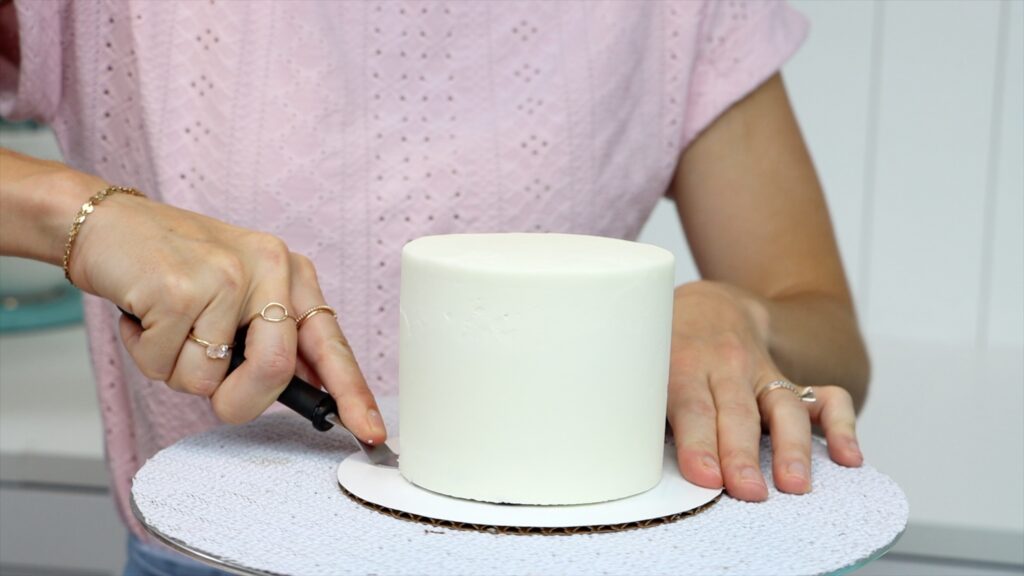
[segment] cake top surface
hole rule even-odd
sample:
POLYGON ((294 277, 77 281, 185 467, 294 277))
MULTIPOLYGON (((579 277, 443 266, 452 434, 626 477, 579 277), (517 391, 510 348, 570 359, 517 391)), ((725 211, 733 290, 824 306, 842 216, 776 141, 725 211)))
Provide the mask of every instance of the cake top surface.
POLYGON ((495 233, 491 234, 460 234, 425 236, 409 242, 403 249, 403 259, 428 262, 462 268, 499 272, 600 273, 674 266, 674 257, 670 251, 651 245, 612 238, 582 235, 550 233, 495 233))

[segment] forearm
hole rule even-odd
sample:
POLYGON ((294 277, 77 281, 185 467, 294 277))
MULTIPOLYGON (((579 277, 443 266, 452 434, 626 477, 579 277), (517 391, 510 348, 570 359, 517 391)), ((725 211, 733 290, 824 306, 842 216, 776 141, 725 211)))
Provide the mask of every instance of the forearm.
POLYGON ((747 304, 745 308, 757 325, 763 344, 781 373, 799 385, 838 386, 848 390, 858 408, 864 403, 869 375, 869 363, 857 323, 825 199, 780 77, 776 75, 724 114, 691 144, 680 160, 675 187, 677 205, 694 258, 703 277, 721 283, 747 304))
POLYGON ((773 359, 784 374, 800 384, 817 386, 834 385, 846 389, 852 396, 856 410, 860 410, 866 398, 870 373, 870 365, 866 349, 859 330, 855 314, 849 305, 833 295, 806 293, 771 299, 759 299, 766 314, 768 347, 773 359))
POLYGON ((69 227, 79 207, 93 194, 106 186, 101 179, 75 171, 59 163, 40 160, 0 148, 0 247, 0 254, 23 257, 60 265, 69 227))

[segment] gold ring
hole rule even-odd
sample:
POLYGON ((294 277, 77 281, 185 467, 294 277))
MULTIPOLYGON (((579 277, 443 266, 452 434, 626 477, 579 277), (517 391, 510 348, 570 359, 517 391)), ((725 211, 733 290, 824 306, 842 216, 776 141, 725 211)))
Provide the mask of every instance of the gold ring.
POLYGON ((336 320, 338 316, 336 311, 331 306, 325 305, 320 305, 309 308, 296 319, 297 327, 301 327, 302 323, 306 320, 320 312, 329 312, 336 320))
POLYGON ((758 395, 759 398, 777 389, 785 389, 795 394, 802 402, 812 403, 816 402, 816 396, 812 387, 799 387, 790 382, 783 380, 775 380, 765 386, 758 395))
POLYGON ((257 313, 253 315, 249 318, 249 323, 253 322, 255 319, 259 318, 272 323, 279 323, 289 319, 296 320, 290 314, 287 308, 283 304, 276 302, 271 302, 266 305, 257 313), (267 313, 273 309, 279 309, 282 313, 278 316, 272 316, 267 313))
POLYGON ((208 358, 217 360, 229 358, 234 343, 228 344, 216 344, 200 338, 196 336, 192 331, 188 335, 188 339, 194 342, 206 347, 206 355, 208 358))

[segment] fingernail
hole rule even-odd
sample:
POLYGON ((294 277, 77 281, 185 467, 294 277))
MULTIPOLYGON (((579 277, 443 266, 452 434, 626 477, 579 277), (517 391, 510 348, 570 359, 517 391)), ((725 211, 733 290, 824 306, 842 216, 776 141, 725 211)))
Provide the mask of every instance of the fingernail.
POLYGON ((799 477, 802 479, 806 480, 808 476, 806 467, 803 463, 798 461, 796 461, 789 463, 786 470, 789 475, 799 477))
POLYGON ((739 475, 741 480, 749 482, 756 482, 761 483, 759 476, 759 472, 753 467, 748 466, 740 469, 739 475))
POLYGON ((703 466, 708 469, 713 471, 718 472, 719 468, 717 460, 713 457, 709 455, 704 455, 701 459, 703 466))
POLYGON ((856 453, 858 456, 863 457, 858 443, 855 439, 852 438, 847 440, 847 445, 848 449, 856 453))
POLYGON ((386 432, 382 417, 378 411, 374 409, 370 409, 367 413, 367 420, 370 427, 374 434, 383 434, 386 432))

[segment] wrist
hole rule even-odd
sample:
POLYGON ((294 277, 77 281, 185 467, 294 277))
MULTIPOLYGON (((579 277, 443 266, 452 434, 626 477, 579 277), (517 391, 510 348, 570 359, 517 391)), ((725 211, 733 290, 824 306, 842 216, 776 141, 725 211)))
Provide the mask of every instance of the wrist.
POLYGON ((87 292, 96 293, 96 287, 92 284, 89 272, 97 267, 104 243, 115 245, 119 242, 110 242, 109 235, 104 233, 111 224, 128 222, 131 218, 122 212, 125 209, 131 210, 131 201, 144 200, 144 195, 134 189, 117 186, 106 186, 87 199, 79 208, 66 237, 62 262, 66 278, 77 287, 87 292))
POLYGON ((765 298, 759 296, 746 291, 742 291, 739 296, 739 300, 758 335, 762 342, 770 349, 772 345, 771 339, 772 335, 771 324, 770 302, 765 298))
POLYGON ((69 170, 54 176, 50 184, 52 200, 42 209, 46 211, 42 221, 49 223, 49 228, 46 232, 47 244, 47 256, 50 257, 55 244, 58 251, 55 265, 62 266, 70 231, 80 209, 94 194, 107 187, 107 183, 102 179, 69 170))
POLYGON ((102 179, 72 170, 59 163, 41 161, 4 150, 0 156, 4 176, 0 180, 4 208, 0 213, 0 246, 3 254, 33 259, 60 266, 62 261, 67 234, 77 211, 90 196, 107 185, 102 179))
POLYGON ((715 310, 720 320, 731 317, 736 322, 744 324, 768 348, 771 344, 771 301, 752 292, 727 283, 705 280, 701 280, 681 285, 676 288, 677 303, 682 299, 700 303, 699 305, 715 310))

